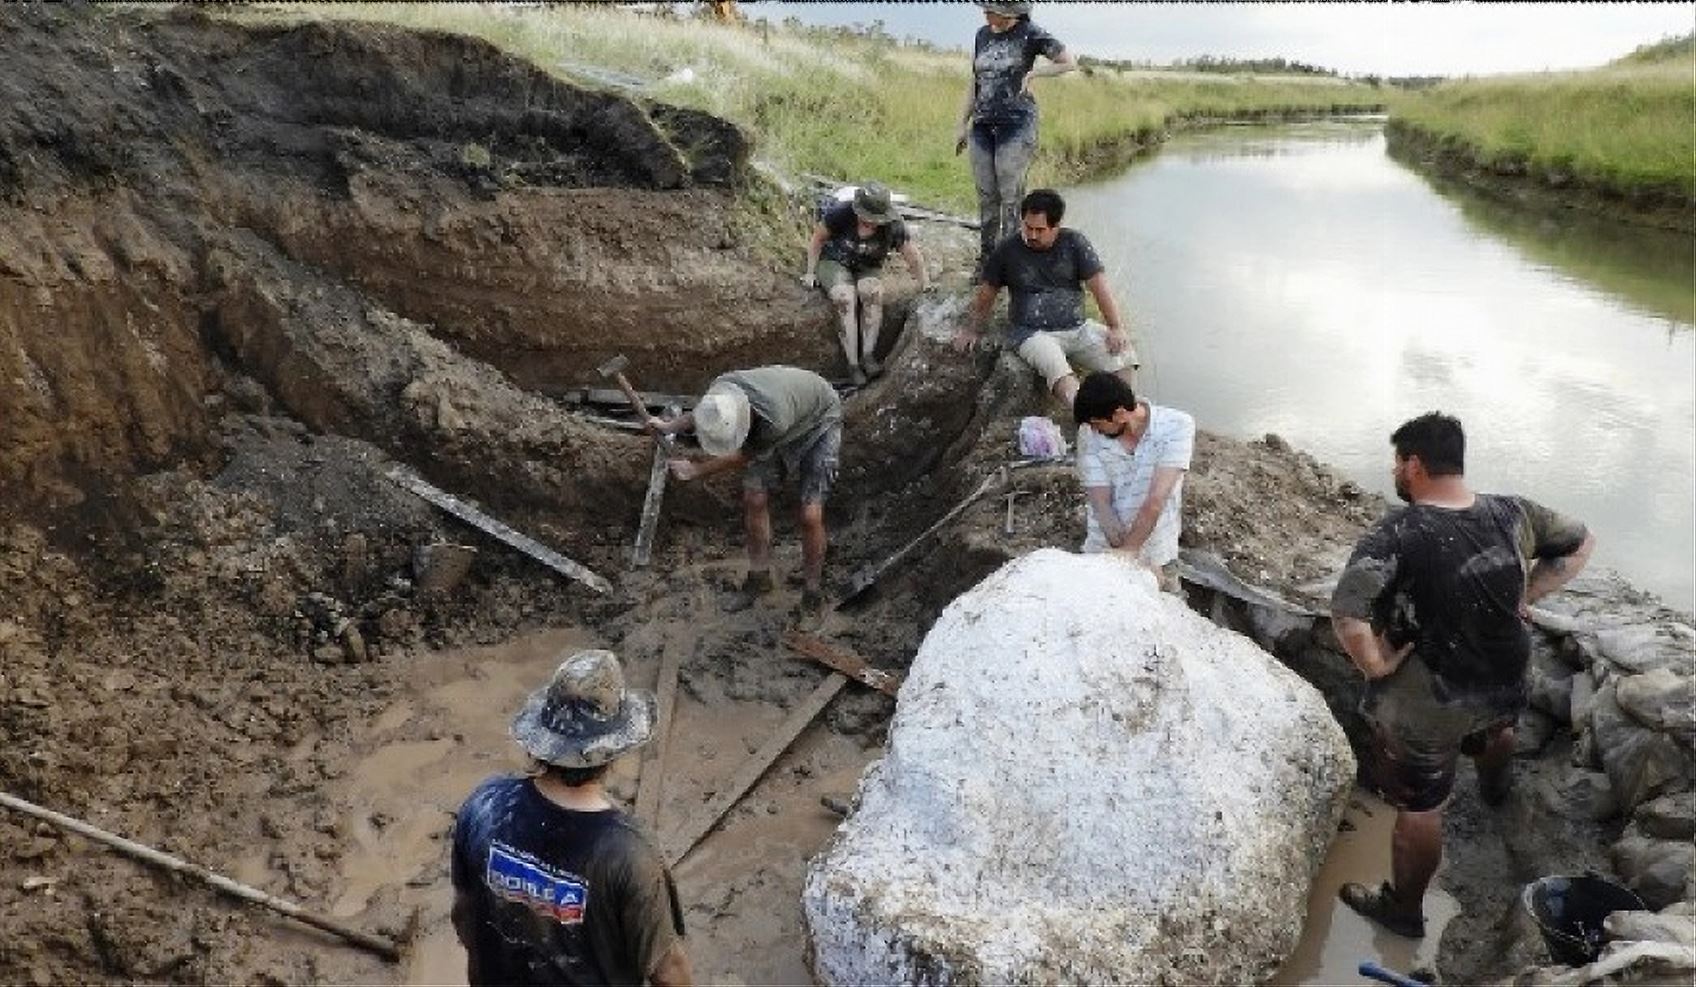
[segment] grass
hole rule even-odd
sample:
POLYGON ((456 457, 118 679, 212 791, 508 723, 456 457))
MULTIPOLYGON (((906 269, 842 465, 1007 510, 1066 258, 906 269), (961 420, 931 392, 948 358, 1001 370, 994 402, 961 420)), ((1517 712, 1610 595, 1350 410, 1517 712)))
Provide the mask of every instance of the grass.
POLYGON ((1533 173, 1565 175, 1622 193, 1650 189, 1696 198, 1696 58, 1689 36, 1646 46, 1602 69, 1482 78, 1449 82, 1396 103, 1391 120, 1463 146, 1482 164, 1523 165, 1533 173))
MULTIPOLYGON (((848 180, 878 178, 922 201, 969 212, 975 200, 967 166, 953 154, 954 126, 969 76, 966 53, 927 51, 864 38, 814 36, 773 25, 768 30, 691 20, 670 20, 593 6, 517 8, 478 4, 279 4, 236 9, 230 16, 244 20, 360 19, 480 37, 563 78, 593 84, 615 77, 648 80, 644 93, 658 99, 708 111, 743 125, 755 135, 759 156, 790 172, 809 172, 848 180)), ((1137 144, 1146 143, 1168 128, 1199 119, 1364 110, 1382 107, 1387 92, 1376 87, 1301 76, 1223 76, 1100 69, 1033 83, 1043 113, 1041 149, 1031 175, 1031 184, 1066 183, 1122 163, 1137 144)), ((976 19, 963 16, 960 43, 968 43, 976 19)))

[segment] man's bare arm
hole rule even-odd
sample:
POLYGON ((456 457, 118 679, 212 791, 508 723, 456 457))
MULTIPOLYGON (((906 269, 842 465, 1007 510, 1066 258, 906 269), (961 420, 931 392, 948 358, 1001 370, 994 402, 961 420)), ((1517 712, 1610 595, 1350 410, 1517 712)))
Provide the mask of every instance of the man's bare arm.
POLYGON ((1354 663, 1369 680, 1382 678, 1393 673, 1412 650, 1412 644, 1405 645, 1399 652, 1388 653, 1383 641, 1374 631, 1370 623, 1362 619, 1332 613, 1333 629, 1337 638, 1354 663))
POLYGON ((1187 470, 1173 466, 1160 466, 1155 469, 1148 493, 1126 533, 1123 544, 1114 547, 1133 553, 1139 553, 1158 522, 1159 516, 1172 491, 1187 470))
POLYGON ((1108 332, 1107 346, 1110 353, 1119 354, 1128 344, 1129 338, 1123 326, 1122 319, 1104 271, 1099 271, 1084 283, 1095 301, 1101 313, 1108 332))
POLYGON ((1111 504, 1112 490, 1107 486, 1086 486, 1084 490, 1087 503, 1110 546, 1117 549, 1123 543, 1128 530, 1118 517, 1111 504))
POLYGON ((1571 580, 1584 568, 1595 546, 1594 534, 1587 534, 1576 550, 1567 555, 1537 560, 1529 570, 1524 602, 1527 606, 1554 592, 1571 580))
POLYGON ((995 297, 999 288, 981 281, 977 286, 967 309, 964 321, 953 337, 953 344, 957 350, 965 350, 977 342, 981 335, 982 327, 993 307, 995 297))

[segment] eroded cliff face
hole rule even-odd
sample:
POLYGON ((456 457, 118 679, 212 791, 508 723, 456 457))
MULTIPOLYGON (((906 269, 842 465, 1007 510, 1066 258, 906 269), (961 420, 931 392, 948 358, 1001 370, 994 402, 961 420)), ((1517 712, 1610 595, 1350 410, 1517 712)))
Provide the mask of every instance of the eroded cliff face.
POLYGON ((759 258, 762 229, 742 203, 749 143, 735 128, 710 116, 575 88, 475 40, 357 25, 243 28, 187 11, 167 15, 46 9, 0 11, 0 373, 0 496, 23 509, 64 507, 124 476, 211 455, 211 432, 235 376, 256 379, 281 410, 317 427, 393 443, 419 361, 399 339, 374 327, 406 324, 449 345, 448 356, 491 368, 524 390, 597 383, 594 366, 622 351, 648 389, 692 390, 721 370, 783 354, 789 362, 829 369, 836 355, 822 305, 759 258))

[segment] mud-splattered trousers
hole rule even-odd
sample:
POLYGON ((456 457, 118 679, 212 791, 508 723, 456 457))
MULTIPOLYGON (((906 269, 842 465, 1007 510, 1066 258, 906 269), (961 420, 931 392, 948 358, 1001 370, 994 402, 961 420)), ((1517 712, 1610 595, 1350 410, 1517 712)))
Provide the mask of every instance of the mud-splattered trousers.
POLYGON ((969 133, 969 155, 978 197, 980 228, 980 258, 988 255, 1002 238, 1016 234, 1019 226, 1019 204, 1024 194, 1025 177, 1036 151, 1038 135, 1038 116, 1034 112, 1021 117, 991 120, 975 119, 969 133))

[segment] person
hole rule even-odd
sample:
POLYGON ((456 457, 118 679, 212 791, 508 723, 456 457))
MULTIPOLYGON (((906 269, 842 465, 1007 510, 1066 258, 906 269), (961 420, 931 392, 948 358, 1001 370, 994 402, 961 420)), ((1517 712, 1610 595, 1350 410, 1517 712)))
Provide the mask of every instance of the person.
POLYGON ((1335 588, 1331 605, 1335 635, 1367 680, 1361 710, 1371 728, 1378 783, 1397 812, 1392 834, 1390 879, 1374 890, 1358 883, 1344 884, 1338 895, 1351 908, 1397 934, 1414 938, 1424 935, 1423 896, 1441 858, 1443 808, 1452 792, 1459 753, 1469 753, 1477 767, 1480 798, 1488 805, 1500 805, 1510 793, 1514 722, 1527 701, 1526 674, 1530 651, 1527 607, 1575 577, 1591 554, 1595 540, 1582 524, 1522 497, 1471 492, 1464 477, 1464 433, 1459 420, 1434 411, 1405 422, 1392 435, 1394 488, 1407 506, 1391 512, 1359 540, 1335 588))
POLYGON ((827 543, 823 507, 837 472, 842 436, 841 400, 830 383, 814 372, 780 365, 730 372, 715 379, 690 413, 668 421, 649 419, 648 427, 669 433, 693 429, 708 460, 701 462, 676 457, 668 463, 673 476, 686 481, 743 468, 743 500, 749 569, 740 594, 728 609, 741 610, 775 587, 770 568, 771 529, 768 495, 782 472, 799 479, 803 560, 803 609, 816 610, 822 606, 822 576, 827 543))
POLYGON ((533 771, 526 777, 497 776, 480 783, 457 812, 452 837, 453 926, 467 952, 469 984, 682 985, 692 982, 691 964, 683 946, 684 921, 672 878, 650 836, 608 800, 602 781, 616 760, 650 740, 654 719, 653 695, 624 688, 623 672, 613 652, 587 649, 564 657, 546 685, 530 695, 511 723, 511 736, 532 761, 533 771))
POLYGON ((980 239, 980 264, 1003 238, 1010 235, 1017 221, 1016 209, 1024 192, 1025 177, 1037 148, 1039 112, 1029 86, 1033 78, 1062 75, 1077 68, 1075 59, 1059 40, 1030 21, 1030 2, 981 2, 986 24, 978 30, 974 41, 972 81, 965 96, 956 136, 956 155, 970 146, 969 158, 979 203, 980 239), (1047 65, 1036 65, 1038 55, 1048 58, 1047 65))
POLYGON ((1192 415, 1138 399, 1130 385, 1113 373, 1098 371, 1087 376, 1079 387, 1072 410, 1078 426, 1077 466, 1087 505, 1084 552, 1117 551, 1133 557, 1154 570, 1162 588, 1170 593, 1180 590, 1177 571, 1183 482, 1193 454, 1195 427, 1192 415))
POLYGON ((859 385, 882 372, 875 354, 882 321, 883 285, 879 274, 890 250, 899 251, 922 292, 932 287, 922 256, 896 212, 889 189, 877 183, 869 183, 857 189, 850 201, 833 203, 825 208, 808 243, 806 272, 801 279, 804 285, 821 289, 834 306, 839 320, 839 336, 853 383, 859 385))
POLYGON ((956 350, 967 350, 976 344, 1000 289, 1006 285, 1010 296, 1008 345, 1042 376, 1049 390, 1068 406, 1072 406, 1079 386, 1071 360, 1092 371, 1133 371, 1138 364, 1101 263, 1087 237, 1075 230, 1059 226, 1065 211, 1064 199, 1052 189, 1035 189, 1020 204, 1020 234, 1003 241, 986 260, 964 320, 952 339, 956 350), (1083 291, 1086 286, 1098 305, 1106 326, 1083 317, 1083 291))

